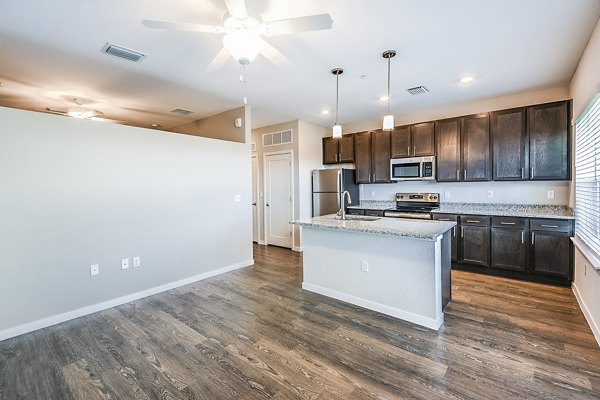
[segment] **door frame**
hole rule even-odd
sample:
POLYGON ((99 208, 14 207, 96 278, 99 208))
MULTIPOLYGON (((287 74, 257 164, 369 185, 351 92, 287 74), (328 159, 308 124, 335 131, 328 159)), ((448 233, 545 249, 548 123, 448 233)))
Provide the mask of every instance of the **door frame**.
POLYGON ((264 240, 261 240, 262 224, 262 199, 260 195, 261 191, 260 170, 259 158, 257 154, 253 154, 251 157, 251 164, 254 160, 256 167, 256 174, 251 178, 256 179, 256 187, 257 191, 256 196, 257 197, 256 201, 257 205, 256 204, 257 220, 257 244, 261 245, 265 244, 264 240))
MULTIPOLYGON (((291 206, 291 219, 294 220, 295 202, 294 179, 294 153, 292 149, 284 150, 263 153, 263 190, 264 188, 263 209, 264 245, 269 245, 268 236, 269 236, 267 231, 268 227, 266 216, 266 211, 264 208, 266 205, 267 161, 268 156, 288 154, 290 155, 290 160, 291 164, 290 169, 290 184, 291 206)), ((292 241, 290 249, 295 248, 295 225, 292 225, 291 233, 292 231, 292 241)))

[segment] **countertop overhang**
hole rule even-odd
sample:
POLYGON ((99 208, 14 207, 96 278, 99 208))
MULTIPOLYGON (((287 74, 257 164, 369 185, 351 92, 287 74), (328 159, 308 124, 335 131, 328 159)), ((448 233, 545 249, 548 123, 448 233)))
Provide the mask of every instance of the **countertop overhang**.
POLYGON ((391 218, 382 218, 370 221, 360 220, 337 220, 335 214, 329 215, 294 221, 289 223, 306 227, 336 230, 341 230, 373 234, 397 236, 415 239, 434 241, 441 235, 456 226, 456 222, 448 221, 425 220, 413 219, 391 218))

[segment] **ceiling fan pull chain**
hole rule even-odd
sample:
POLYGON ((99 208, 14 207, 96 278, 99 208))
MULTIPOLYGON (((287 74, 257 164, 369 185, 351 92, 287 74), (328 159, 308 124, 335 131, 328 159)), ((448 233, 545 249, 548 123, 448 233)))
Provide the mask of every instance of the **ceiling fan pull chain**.
POLYGON ((245 105, 247 105, 246 86, 246 81, 245 77, 246 73, 246 66, 244 63, 240 63, 240 82, 242 83, 243 87, 243 101, 245 105))

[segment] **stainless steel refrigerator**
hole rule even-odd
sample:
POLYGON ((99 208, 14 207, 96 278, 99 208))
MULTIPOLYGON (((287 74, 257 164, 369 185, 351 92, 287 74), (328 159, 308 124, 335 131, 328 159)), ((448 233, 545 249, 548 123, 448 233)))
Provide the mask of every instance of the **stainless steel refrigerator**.
POLYGON ((359 187, 355 182, 355 171, 351 169, 321 169, 312 171, 313 210, 313 217, 335 213, 339 211, 341 195, 345 190, 349 192, 352 200, 352 204, 358 204, 360 200, 359 197, 359 187))

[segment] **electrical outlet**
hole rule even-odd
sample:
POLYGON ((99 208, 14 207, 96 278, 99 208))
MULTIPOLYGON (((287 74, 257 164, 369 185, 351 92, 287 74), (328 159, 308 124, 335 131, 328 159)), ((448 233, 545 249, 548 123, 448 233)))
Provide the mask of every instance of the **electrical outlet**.
POLYGON ((140 267, 141 263, 140 257, 134 257, 133 260, 133 266, 134 268, 139 267, 140 267))
POLYGON ((95 265, 91 265, 90 270, 90 274, 91 276, 95 276, 99 274, 99 265, 97 264, 93 264, 95 265))
POLYGON ((362 272, 369 272, 369 264, 367 260, 361 260, 361 268, 362 272))
POLYGON ((128 269, 129 267, 129 259, 127 258, 125 258, 121 260, 121 269, 128 269))
POLYGON ((449 189, 448 191, 447 189, 444 193, 444 197, 446 198, 450 198, 451 196, 449 189))
POLYGON ((486 194, 487 198, 493 198, 493 190, 487 190, 486 194))
POLYGON ((238 194, 234 196, 234 201, 236 202, 240 202, 241 200, 241 195, 238 194))
POLYGON ((554 199, 555 197, 555 191, 553 190, 548 190, 547 193, 547 198, 550 199, 554 199))
POLYGON ((373 199, 376 195, 376 192, 375 191, 371 191, 370 194, 370 195, 373 199))

